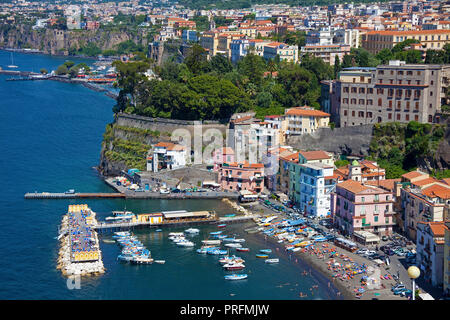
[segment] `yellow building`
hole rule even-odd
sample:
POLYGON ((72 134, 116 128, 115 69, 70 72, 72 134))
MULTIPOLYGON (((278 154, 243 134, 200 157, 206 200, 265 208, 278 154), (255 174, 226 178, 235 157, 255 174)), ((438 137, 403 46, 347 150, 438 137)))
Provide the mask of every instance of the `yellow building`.
POLYGON ((319 128, 324 127, 328 127, 329 125, 330 114, 324 112, 310 107, 305 106, 303 107, 298 107, 287 109, 285 112, 285 118, 288 124, 287 128, 288 126, 287 135, 296 134, 311 133, 315 132, 319 128))
POLYGON ((414 39, 420 41, 420 42, 425 50, 432 49, 438 50, 443 48, 446 43, 450 43, 450 30, 412 30, 410 31, 372 31, 368 32, 362 36, 362 47, 370 52, 375 54, 385 48, 392 49, 397 44, 408 39, 414 39))
POLYGON ((137 222, 150 222, 150 224, 158 224, 162 223, 163 219, 163 217, 161 213, 153 213, 149 214, 143 213, 145 214, 138 214, 137 217, 137 222))

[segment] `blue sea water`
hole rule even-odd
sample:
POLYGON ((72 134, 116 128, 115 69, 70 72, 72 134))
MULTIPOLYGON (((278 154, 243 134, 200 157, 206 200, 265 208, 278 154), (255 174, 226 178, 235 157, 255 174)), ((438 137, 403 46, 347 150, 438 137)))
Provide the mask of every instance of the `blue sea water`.
MULTIPOLYGON (((113 120, 112 106, 115 100, 81 86, 50 81, 4 81, 11 76, 0 75, 0 166, 1 170, 0 195, 0 299, 299 299, 299 292, 309 292, 312 285, 319 284, 319 289, 307 299, 334 299, 336 295, 327 288, 327 280, 319 274, 305 277, 300 273, 309 267, 275 250, 271 257, 280 257, 280 263, 275 265, 265 264, 263 260, 255 258, 255 253, 266 246, 265 240, 258 235, 247 235, 241 225, 228 226, 224 232, 246 238, 250 253, 239 253, 246 261, 248 279, 234 282, 224 280, 225 273, 219 264, 216 257, 197 254, 194 248, 179 248, 167 238, 169 232, 184 229, 167 229, 160 233, 149 230, 136 231, 137 236, 151 251, 154 258, 166 260, 166 264, 137 266, 124 264, 116 261, 121 248, 116 244, 102 242, 112 236, 101 236, 101 247, 106 273, 100 276, 82 277, 80 289, 69 290, 66 279, 56 268, 58 250, 57 229, 69 204, 81 203, 74 200, 24 200, 24 193, 36 191, 62 192, 71 188, 81 192, 108 192, 112 191, 97 175, 93 167, 98 164, 102 138, 105 126, 113 120)), ((217 200, 88 200, 82 202, 88 204, 101 219, 109 215, 112 210, 127 209, 137 213, 184 209, 191 210, 215 210, 220 214, 231 213, 231 208, 217 200)), ((64 61, 63 57, 14 53, 14 64, 24 71, 45 69, 53 70, 64 61)), ((202 226, 200 235, 193 237, 197 249, 214 227, 202 226)), ((11 53, 0 50, 0 66, 4 68, 11 63, 11 53)), ((75 59, 89 64, 93 61, 75 59)))

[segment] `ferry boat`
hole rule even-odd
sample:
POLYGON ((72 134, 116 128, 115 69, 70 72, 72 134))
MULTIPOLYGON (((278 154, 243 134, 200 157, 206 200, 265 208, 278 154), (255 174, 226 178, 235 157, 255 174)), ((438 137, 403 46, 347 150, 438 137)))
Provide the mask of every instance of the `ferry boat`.
POLYGON ((256 257, 259 258, 264 258, 265 259, 269 257, 267 254, 256 254, 256 257))
POLYGON ((228 263, 224 265, 223 264, 223 268, 227 270, 240 270, 245 268, 245 265, 242 263, 230 262, 232 263, 228 263))
POLYGON ((260 252, 262 253, 266 253, 267 254, 272 253, 272 250, 270 249, 261 249, 260 252))
POLYGON ((223 277, 227 280, 240 280, 245 279, 249 276, 246 274, 234 274, 230 275, 226 275, 223 277))
POLYGON ((243 252, 248 252, 251 250, 248 248, 240 247, 242 248, 236 248, 236 251, 243 252))
POLYGON ((279 261, 279 259, 278 258, 275 258, 271 259, 267 259, 266 258, 265 263, 278 263, 279 261))

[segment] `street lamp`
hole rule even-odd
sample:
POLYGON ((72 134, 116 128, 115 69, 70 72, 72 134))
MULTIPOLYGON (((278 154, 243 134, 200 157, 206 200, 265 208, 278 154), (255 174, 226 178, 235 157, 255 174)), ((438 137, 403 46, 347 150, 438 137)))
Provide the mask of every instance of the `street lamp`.
POLYGON ((408 271, 408 276, 411 278, 412 282, 412 300, 415 300, 415 279, 419 277, 420 275, 420 269, 415 266, 412 266, 408 268, 407 273, 408 271))

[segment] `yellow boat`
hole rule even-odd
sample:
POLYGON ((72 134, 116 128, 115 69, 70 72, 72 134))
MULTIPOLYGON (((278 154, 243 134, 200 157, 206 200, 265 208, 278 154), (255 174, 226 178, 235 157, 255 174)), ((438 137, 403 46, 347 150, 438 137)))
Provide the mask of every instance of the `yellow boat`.
POLYGON ((313 243, 310 241, 302 241, 304 242, 300 242, 298 245, 301 247, 304 247, 309 245, 313 243))

